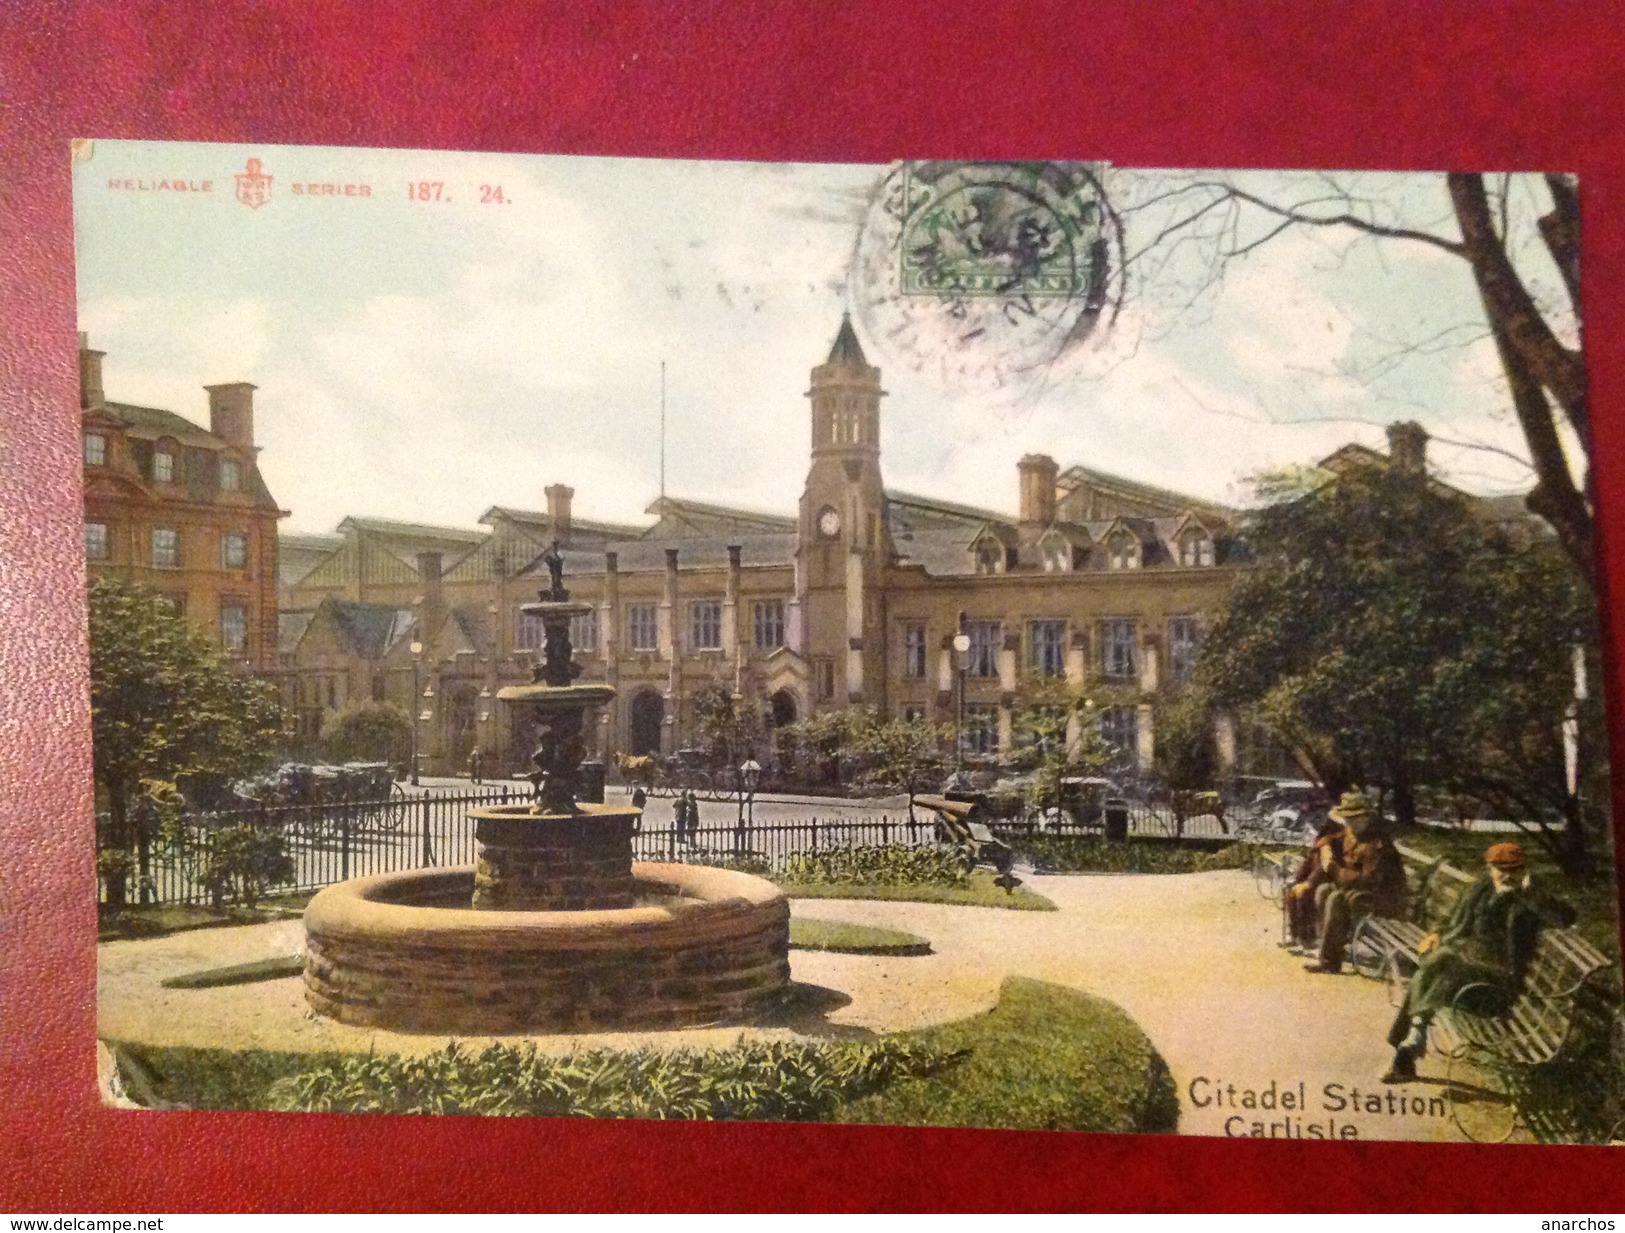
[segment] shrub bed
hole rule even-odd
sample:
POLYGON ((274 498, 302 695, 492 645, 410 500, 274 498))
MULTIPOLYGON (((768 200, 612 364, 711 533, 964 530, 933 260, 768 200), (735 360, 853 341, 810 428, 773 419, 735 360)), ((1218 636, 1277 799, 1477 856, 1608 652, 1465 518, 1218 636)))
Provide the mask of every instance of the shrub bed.
POLYGON ((1175 874, 1250 867, 1252 846, 1232 842, 1216 849, 1212 842, 1139 839, 1113 842, 1097 836, 1012 835, 1007 840, 1019 858, 1028 861, 1037 873, 1068 873, 1081 872, 1151 874, 1175 874))
POLYGON ((779 888, 791 899, 848 899, 905 901, 1032 911, 1056 911, 1055 903, 1021 886, 1008 890, 995 884, 993 873, 980 869, 971 873, 965 885, 947 885, 935 883, 901 884, 843 883, 799 883, 778 879, 779 888))
POLYGON ((853 883, 877 886, 919 885, 924 884, 954 887, 968 886, 970 874, 958 853, 944 849, 898 845, 873 845, 794 855, 787 861, 780 880, 805 885, 853 883))
POLYGON ((783 1120, 1163 1133, 1177 1128, 1178 1101, 1168 1067, 1135 1023, 1116 1005, 1074 990, 1021 978, 1009 978, 993 1011, 958 1022, 869 1041, 752 1041, 717 1051, 595 1050, 559 1056, 540 1053, 531 1046, 492 1045, 477 1053, 455 1043, 416 1059, 386 1054, 299 1054, 129 1045, 108 1041, 126 1069, 140 1069, 150 1099, 190 1109, 271 1109, 289 1111, 783 1120))

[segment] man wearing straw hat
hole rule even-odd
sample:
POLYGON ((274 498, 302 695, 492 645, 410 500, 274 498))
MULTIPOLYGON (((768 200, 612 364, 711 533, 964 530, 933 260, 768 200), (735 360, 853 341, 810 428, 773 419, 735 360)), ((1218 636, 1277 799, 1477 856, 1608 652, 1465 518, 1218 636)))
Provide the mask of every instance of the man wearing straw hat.
POLYGON ((1366 795, 1357 791, 1345 792, 1329 814, 1347 829, 1339 852, 1328 845, 1321 848, 1326 865, 1324 882, 1314 891, 1320 914, 1320 939, 1317 960, 1304 966, 1309 972, 1333 974, 1341 971, 1344 955, 1356 921, 1370 914, 1394 916, 1404 913, 1406 890, 1403 864, 1366 795))
POLYGON ((1468 1009, 1488 1015, 1505 1008, 1518 994, 1538 936, 1548 913, 1571 925, 1575 915, 1568 905, 1537 903, 1530 891, 1524 851, 1517 843, 1500 842, 1486 850, 1487 877, 1476 881, 1457 903, 1444 927, 1423 937, 1417 943, 1419 962, 1387 1038, 1396 1051, 1383 1082, 1402 1083, 1416 1079, 1415 1063, 1425 1050, 1428 1023, 1437 1011, 1451 1006, 1470 986, 1477 1003, 1468 1009))

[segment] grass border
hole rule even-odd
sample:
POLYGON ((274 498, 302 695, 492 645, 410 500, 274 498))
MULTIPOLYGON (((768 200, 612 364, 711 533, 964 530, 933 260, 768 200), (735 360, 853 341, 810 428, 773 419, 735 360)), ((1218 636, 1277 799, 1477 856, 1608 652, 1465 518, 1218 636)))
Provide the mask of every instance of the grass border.
POLYGON ((932 953, 932 947, 928 939, 915 934, 879 926, 791 915, 790 924, 790 947, 797 949, 849 954, 881 956, 920 956, 932 953))

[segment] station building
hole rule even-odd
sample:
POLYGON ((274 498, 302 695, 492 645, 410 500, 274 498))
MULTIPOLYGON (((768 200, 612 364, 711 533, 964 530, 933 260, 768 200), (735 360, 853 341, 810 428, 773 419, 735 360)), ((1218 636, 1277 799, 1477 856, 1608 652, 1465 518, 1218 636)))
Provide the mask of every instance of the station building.
MULTIPOLYGON (((540 555, 557 539, 573 597, 595 605, 571 637, 586 680, 606 681, 619 691, 601 718, 598 753, 670 753, 698 742, 697 698, 720 687, 774 728, 830 708, 864 705, 890 715, 962 723, 968 747, 990 753, 1009 746, 1023 683, 1049 677, 1100 691, 1102 731, 1133 765, 1148 766, 1154 753, 1157 699, 1189 675, 1207 618, 1242 562, 1232 509, 1041 455, 1023 456, 1013 468, 1014 514, 890 490, 881 474, 881 371, 868 363, 851 323, 843 318, 827 358, 810 372, 810 461, 796 512, 764 512, 667 497, 650 504, 644 527, 581 519, 568 485, 548 486, 541 511, 490 507, 469 530, 351 517, 328 536, 284 536, 279 669, 285 700, 310 738, 332 712, 358 702, 393 700, 415 717, 425 772, 459 770, 477 745, 491 767, 518 768, 533 743, 495 698, 501 686, 527 681, 541 651, 541 626, 519 610, 548 583, 540 555)), ((1221 755, 1234 757, 1234 738, 1221 731, 1221 755)))

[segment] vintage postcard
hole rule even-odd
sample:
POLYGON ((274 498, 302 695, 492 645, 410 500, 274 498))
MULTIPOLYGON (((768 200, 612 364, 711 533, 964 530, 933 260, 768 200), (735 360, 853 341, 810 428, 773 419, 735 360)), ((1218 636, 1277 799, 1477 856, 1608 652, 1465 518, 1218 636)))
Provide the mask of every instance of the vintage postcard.
POLYGON ((862 1122, 1324 1140, 1611 1142, 1625 1133, 1619 942, 1578 300, 1580 186, 1567 174, 1148 171, 1086 161, 753 164, 86 140, 73 149, 100 926, 98 1035, 104 1100, 145 1107, 862 1122))

